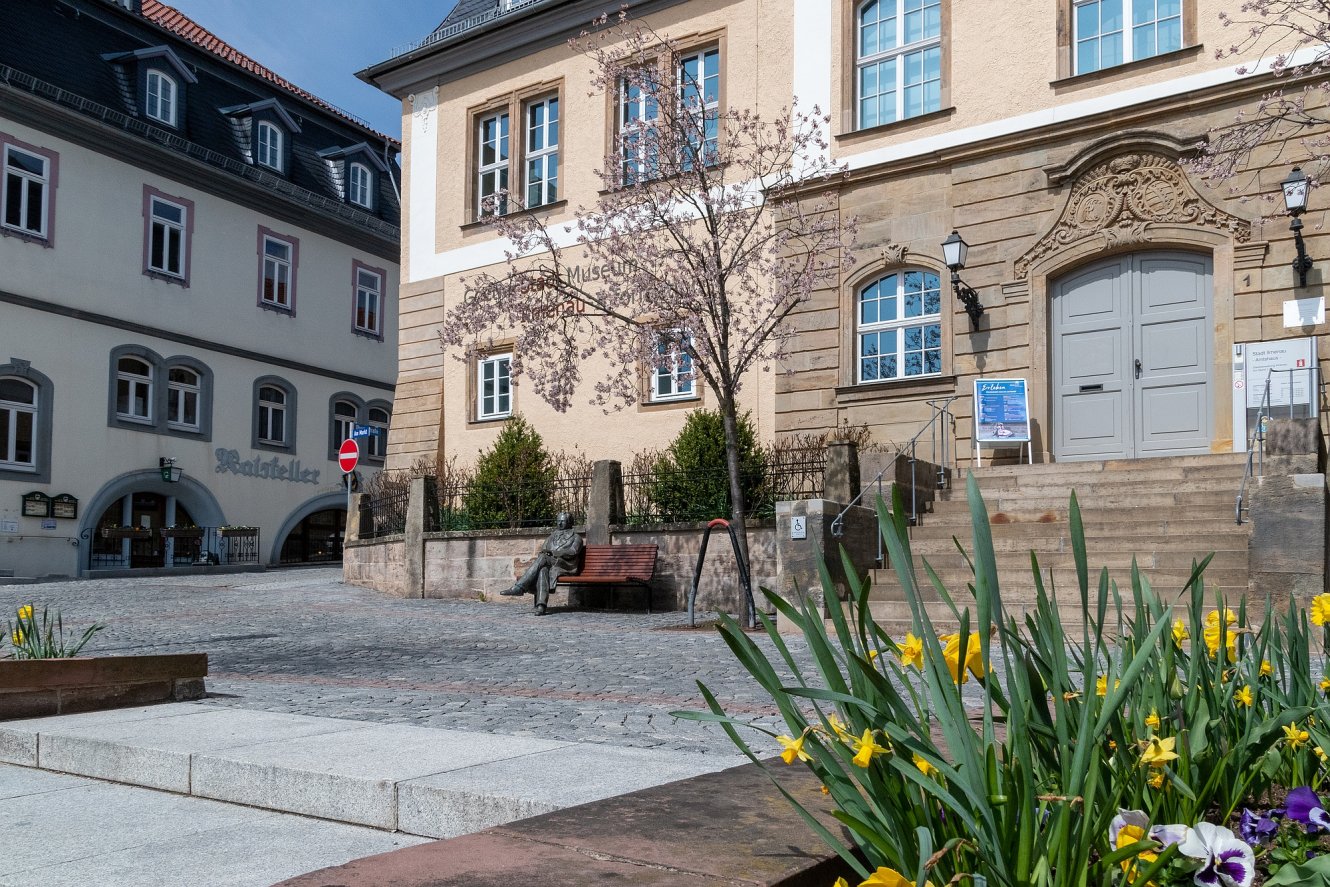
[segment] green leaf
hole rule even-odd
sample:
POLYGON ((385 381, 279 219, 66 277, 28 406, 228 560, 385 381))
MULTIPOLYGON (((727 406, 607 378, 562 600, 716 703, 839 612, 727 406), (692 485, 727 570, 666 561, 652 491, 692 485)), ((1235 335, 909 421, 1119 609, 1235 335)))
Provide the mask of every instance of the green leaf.
POLYGON ((1330 855, 1321 855, 1304 863, 1294 864, 1290 863, 1280 867, 1278 873, 1264 882, 1269 887, 1330 887, 1330 855))

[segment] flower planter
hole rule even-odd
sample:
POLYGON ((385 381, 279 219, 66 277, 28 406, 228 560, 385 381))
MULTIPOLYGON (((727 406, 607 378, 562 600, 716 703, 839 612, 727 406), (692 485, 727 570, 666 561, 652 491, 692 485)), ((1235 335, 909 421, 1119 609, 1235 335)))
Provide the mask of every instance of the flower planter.
POLYGON ((125 528, 104 528, 99 531, 103 539, 145 539, 151 537, 151 531, 145 529, 125 528))
POLYGON ((162 538, 191 539, 198 539, 202 537, 203 533, 202 528, 164 528, 159 531, 162 538))
POLYGON ((10 660, 0 661, 0 720, 35 717, 172 701, 182 701, 202 698, 206 691, 204 680, 207 674, 207 654, 197 653, 135 656, 79 657, 68 659, 10 660))
POLYGON ((220 535, 224 538, 236 538, 257 537, 258 533, 258 529, 248 529, 231 528, 220 530, 220 535))

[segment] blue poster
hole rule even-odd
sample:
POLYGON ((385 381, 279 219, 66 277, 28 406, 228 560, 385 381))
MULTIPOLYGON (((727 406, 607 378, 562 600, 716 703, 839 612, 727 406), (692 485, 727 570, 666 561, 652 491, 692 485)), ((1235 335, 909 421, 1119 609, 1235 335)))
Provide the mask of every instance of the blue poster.
POLYGON ((976 442, 990 444, 1023 443, 1031 440, 1028 407, 1027 384, 1025 379, 977 379, 974 383, 974 400, 976 427, 976 442))

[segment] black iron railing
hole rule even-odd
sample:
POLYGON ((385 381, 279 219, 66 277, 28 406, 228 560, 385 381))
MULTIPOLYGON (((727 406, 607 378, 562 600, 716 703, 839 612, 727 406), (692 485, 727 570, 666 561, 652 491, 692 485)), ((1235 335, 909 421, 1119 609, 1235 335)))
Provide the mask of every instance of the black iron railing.
POLYGON ((559 512, 568 512, 574 525, 585 524, 591 481, 590 475, 576 475, 545 480, 500 484, 471 480, 448 484, 440 483, 437 489, 437 509, 431 523, 431 529, 450 531, 553 527, 559 512))
POLYGON ((261 532, 257 527, 191 527, 148 529, 144 528, 103 527, 86 534, 90 539, 88 567, 93 570, 177 567, 208 565, 258 565, 261 561, 261 532))
MULTIPOLYGON (((701 521, 731 517, 731 505, 728 471, 724 468, 682 470, 663 460, 645 470, 628 473, 623 476, 626 520, 629 525, 701 521)), ((774 516, 776 502, 821 497, 826 461, 826 449, 819 447, 804 449, 774 449, 740 466, 740 485, 744 493, 746 517, 761 519, 774 516)))

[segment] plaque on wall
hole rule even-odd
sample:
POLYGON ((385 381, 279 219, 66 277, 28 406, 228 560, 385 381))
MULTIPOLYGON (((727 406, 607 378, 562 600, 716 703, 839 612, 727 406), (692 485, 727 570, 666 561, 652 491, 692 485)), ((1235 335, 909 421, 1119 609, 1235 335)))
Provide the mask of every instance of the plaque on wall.
POLYGON ((27 517, 49 517, 51 513, 51 498, 38 490, 22 496, 22 516, 27 517))
POLYGON ((59 519, 78 519, 78 499, 69 494, 59 494, 52 498, 51 507, 53 517, 59 519))

